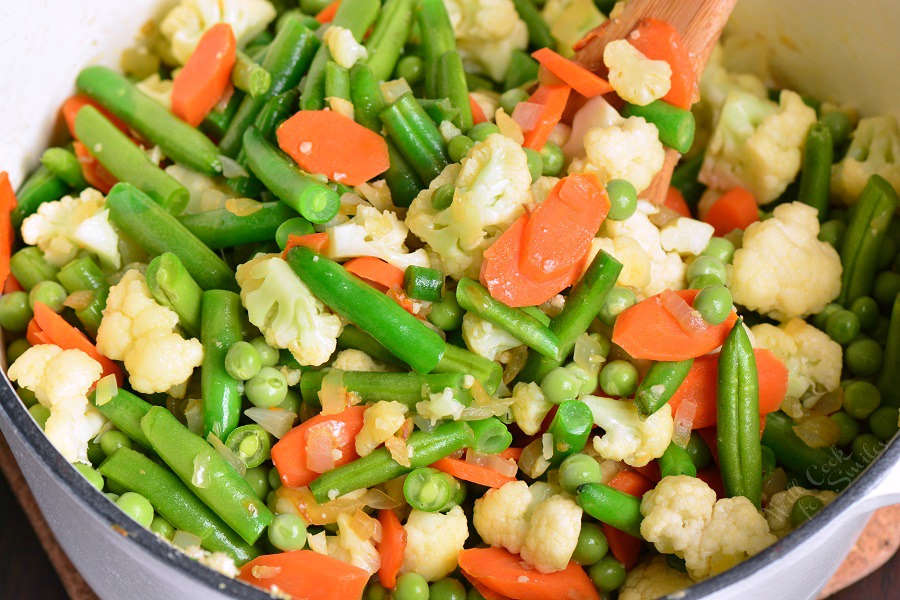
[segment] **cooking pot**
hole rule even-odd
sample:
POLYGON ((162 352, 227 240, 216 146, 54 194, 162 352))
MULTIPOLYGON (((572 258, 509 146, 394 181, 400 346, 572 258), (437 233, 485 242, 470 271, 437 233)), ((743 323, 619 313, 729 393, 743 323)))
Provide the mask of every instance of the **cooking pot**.
MULTIPOLYGON (((235 598, 261 600, 270 597, 264 592, 223 576, 189 558, 131 520, 68 464, 47 440, 18 399, 4 373, 0 391, 0 427, 57 541, 100 598, 154 600, 235 598)), ((83 0, 79 2, 44 0, 4 0, 0 9, 0 71, 4 80, 4 107, 0 114, 0 168, 8 170, 16 186, 37 163, 42 150, 54 139, 58 106, 72 91, 77 70, 93 62, 116 66, 120 50, 129 45, 142 24, 162 7, 157 0, 83 0)), ((768 41, 773 74, 784 84, 814 96, 852 103, 866 115, 900 109, 900 78, 893 77, 900 54, 900 3, 889 0, 862 0, 852 3, 836 0, 740 0, 730 28, 768 41)), ((846 491, 813 519, 757 556, 676 596, 680 598, 746 599, 764 596, 769 600, 814 598, 847 553, 873 510, 900 501, 900 442, 896 437, 846 491)))

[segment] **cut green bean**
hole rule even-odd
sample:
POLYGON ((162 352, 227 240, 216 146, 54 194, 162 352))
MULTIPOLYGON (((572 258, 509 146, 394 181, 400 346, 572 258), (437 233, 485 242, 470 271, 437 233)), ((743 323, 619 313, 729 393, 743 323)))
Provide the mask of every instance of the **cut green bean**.
POLYGON ((283 202, 269 202, 260 204, 258 209, 248 214, 238 215, 226 208, 218 209, 179 217, 179 221, 193 234, 211 249, 228 248, 245 244, 270 241, 281 224, 297 214, 283 202))
POLYGON ((513 0, 513 3, 520 17, 527 27, 528 31, 530 47, 537 49, 546 47, 551 48, 555 48, 556 42, 551 33, 550 28, 537 9, 531 0, 513 0))
POLYGON ((520 50, 512 50, 510 63, 505 76, 504 85, 504 90, 508 90, 522 86, 527 83, 536 81, 538 77, 539 63, 528 54, 520 50))
POLYGON ((428 34, 423 36, 421 47, 425 64, 425 95, 432 98, 438 97, 439 58, 445 53, 456 48, 456 43, 453 28, 445 6, 442 0, 421 0, 416 11, 417 21, 420 31, 428 34))
POLYGON ((105 275, 98 265, 90 257, 82 257, 72 261, 60 269, 56 277, 69 293, 80 291, 88 291, 94 293, 91 301, 84 307, 75 310, 76 316, 90 335, 95 337, 101 321, 106 302, 109 287, 105 275))
POLYGON ((467 422, 474 434, 474 441, 472 447, 475 451, 484 454, 497 454, 504 451, 511 445, 513 437, 507 426, 495 417, 490 417, 485 419, 470 421, 467 422))
POLYGON ((480 382, 487 394, 494 394, 499 387, 502 377, 502 368, 500 364, 463 348, 448 343, 434 371, 441 373, 461 373, 471 375, 480 382))
POLYGON ((384 99, 376 78, 371 68, 364 62, 359 62, 350 69, 350 98, 354 106, 354 119, 363 126, 380 133, 381 129, 381 122, 378 115, 385 107, 384 99))
POLYGON ((423 181, 430 181, 439 175, 447 163, 447 159, 444 141, 437 127, 411 93, 407 92, 381 113, 380 117, 390 138, 394 142, 401 153, 423 181))
MULTIPOLYGON (((465 390, 465 375, 461 373, 440 373, 422 374, 411 372, 402 373, 390 372, 344 371, 341 375, 341 382, 344 388, 359 395, 363 402, 372 403, 383 401, 397 401, 414 410, 416 403, 427 399, 427 394, 437 394, 448 388, 454 390, 456 396, 467 405, 471 400, 465 390)), ((327 370, 305 372, 300 383, 300 389, 304 402, 312 406, 319 406, 318 393, 327 370)))
POLYGON ((640 538, 640 525, 643 518, 640 509, 641 502, 639 498, 600 483, 586 483, 578 487, 577 491, 576 500, 586 513, 601 522, 640 538))
POLYGON ((657 362, 653 364, 647 374, 638 386, 635 396, 635 403, 641 415, 648 416, 654 413, 669 401, 688 374, 693 364, 693 358, 684 361, 670 362, 657 362))
POLYGON ((68 186, 77 190, 88 187, 82 172, 81 165, 74 153, 64 148, 55 147, 45 150, 41 158, 41 163, 45 167, 52 173, 64 181, 68 186))
POLYGON ((378 19, 366 43, 368 57, 366 61, 376 80, 381 81, 389 79, 401 55, 412 24, 414 0, 388 0, 383 6, 378 19))
POLYGON ((184 266, 180 259, 174 254, 170 252, 164 252, 152 260, 147 267, 145 274, 147 285, 156 301, 174 311, 178 316, 180 326, 190 335, 196 337, 201 334, 201 308, 203 291, 184 266))
POLYGON ((269 434, 258 424, 251 424, 236 428, 228 435, 225 441, 225 445, 240 458, 249 469, 259 466, 269 459, 271 442, 269 434))
POLYGON ((671 185, 680 191, 685 200, 689 206, 695 206, 706 187, 698 181, 698 176, 704 160, 704 154, 698 153, 697 155, 683 161, 675 168, 671 181, 671 185))
POLYGON ((216 139, 220 139, 226 132, 244 97, 244 93, 239 90, 235 90, 231 95, 223 108, 215 108, 209 112, 199 126, 202 131, 208 135, 216 139))
POLYGON ((231 80, 234 87, 247 93, 252 97, 257 97, 268 92, 271 86, 272 80, 271 74, 263 67, 248 56, 243 51, 237 50, 236 59, 231 74, 231 80))
POLYGON ((900 361, 900 296, 896 296, 892 308, 888 328, 887 339, 884 345, 883 367, 878 380, 878 385, 884 404, 895 407, 900 407, 900 369, 896 368, 900 361))
POLYGON ((828 126, 820 121, 812 126, 807 133, 799 182, 798 197, 800 201, 817 209, 820 222, 824 222, 828 216, 831 167, 834 155, 831 134, 828 126))
POLYGON ((116 394, 102 404, 97 403, 95 390, 88 393, 88 399, 114 426, 131 440, 146 449, 150 449, 151 445, 141 429, 140 421, 153 405, 124 389, 118 387, 116 394))
POLYGON ((332 60, 330 60, 326 63, 325 72, 325 98, 341 98, 350 101, 350 88, 349 71, 332 60))
POLYGON ((16 194, 17 203, 11 214, 11 221, 14 228, 18 229, 25 218, 34 213, 42 203, 58 200, 69 192, 69 188, 64 181, 55 175, 46 167, 41 164, 25 181, 18 190, 16 194))
POLYGON ((590 408, 580 400, 567 400, 558 405, 556 413, 547 430, 553 437, 553 454, 550 460, 551 466, 557 466, 568 456, 580 452, 586 445, 590 432, 593 427, 593 417, 590 408))
POLYGON ((659 139, 666 145, 683 154, 690 149, 693 142, 695 130, 695 122, 693 114, 688 110, 677 107, 662 100, 656 100, 646 105, 642 106, 626 103, 623 109, 623 116, 639 116, 656 126, 659 132, 659 139))
POLYGON ((448 98, 440 98, 438 99, 417 99, 418 103, 422 106, 426 113, 438 127, 443 121, 456 122, 459 117, 459 110, 452 104, 448 98))
POLYGON ((54 280, 58 272, 58 268, 48 262, 39 248, 32 246, 26 246, 12 255, 10 259, 10 272, 25 290, 29 291, 39 283, 43 281, 54 280))
POLYGON ((674 443, 670 443, 668 447, 659 460, 660 472, 662 477, 684 475, 695 477, 697 472, 696 468, 690 454, 683 448, 674 443))
POLYGON ((276 243, 281 250, 285 249, 289 236, 300 236, 315 233, 315 230, 311 223, 302 217, 295 216, 286 220, 278 226, 275 232, 275 237, 276 243))
POLYGON ((353 325, 346 325, 343 329, 337 340, 338 347, 343 349, 350 348, 360 350, 364 352, 374 359, 380 362, 396 366, 403 364, 393 354, 370 335, 353 325))
POLYGON ((436 512, 445 511, 459 504, 461 498, 465 497, 465 490, 461 483, 449 474, 430 467, 419 467, 410 472, 405 479, 403 485, 403 495, 406 500, 414 509, 426 512, 436 512))
POLYGON ((424 186, 416 173, 392 142, 388 141, 388 146, 390 165, 384 176, 391 193, 393 203, 400 207, 408 207, 424 186))
POLYGON ((438 96, 447 98, 458 112, 458 117, 452 122, 463 131, 467 131, 473 127, 473 119, 469 96, 469 92, 462 60, 457 50, 451 50, 440 56, 438 60, 438 96))
POLYGON ((228 348, 242 339, 241 330, 241 314, 242 308, 240 298, 236 293, 222 290, 210 290, 203 293, 201 309, 201 339, 204 350, 201 371, 201 378, 204 436, 212 434, 224 441, 239 422, 242 394, 240 382, 228 374, 225 363, 228 348))
POLYGON ((410 298, 432 302, 441 300, 444 281, 444 275, 441 271, 427 267, 423 267, 414 265, 410 265, 404 272, 404 288, 406 293, 410 298))

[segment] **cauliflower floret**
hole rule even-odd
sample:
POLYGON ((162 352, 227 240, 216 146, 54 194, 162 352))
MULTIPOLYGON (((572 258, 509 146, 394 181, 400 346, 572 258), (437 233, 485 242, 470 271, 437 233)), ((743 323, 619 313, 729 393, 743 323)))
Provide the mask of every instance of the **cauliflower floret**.
POLYGON ((799 202, 780 204, 774 209, 773 218, 751 224, 744 232, 742 246, 734 254, 730 285, 735 303, 782 321, 795 317, 818 313, 840 292, 842 267, 838 252, 829 243, 818 240, 819 224, 815 208, 799 202))
POLYGON ((700 181, 716 189, 728 189, 735 186, 743 186, 752 192, 758 204, 766 204, 777 198, 794 179, 800 168, 807 130, 816 120, 815 110, 805 104, 799 95, 789 90, 783 90, 778 104, 750 93, 739 91, 730 92, 723 106, 707 149, 699 177, 700 181))
POLYGON ((358 456, 365 456, 369 454, 377 447, 383 443, 402 427, 405 421, 408 410, 407 406, 399 402, 393 401, 380 401, 368 406, 363 415, 364 422, 362 428, 355 438, 355 446, 358 456))
POLYGON ((573 46, 585 36, 588 32, 606 21, 606 17, 601 13, 592 0, 547 0, 542 10, 542 16, 551 29, 551 33, 557 41, 557 49, 560 54, 569 57, 574 55, 573 46))
POLYGON ((460 506, 455 506, 445 514, 412 510, 404 527, 407 534, 407 543, 404 554, 401 572, 414 572, 420 574, 428 581, 434 581, 442 578, 457 568, 459 555, 469 534, 468 529, 467 517, 460 506))
POLYGON ((794 529, 790 519, 790 515, 793 507, 798 498, 809 495, 819 499, 823 504, 827 505, 836 498, 837 493, 827 490, 811 490, 798 486, 792 486, 791 488, 775 493, 764 510, 764 515, 772 532, 778 537, 783 537, 794 529))
POLYGON ((562 495, 554 495, 537 505, 532 513, 528 530, 520 554, 522 559, 533 565, 535 569, 543 573, 557 572, 566 568, 576 547, 581 527, 582 508, 570 498, 562 495))
POLYGON ((569 166, 569 173, 589 172, 597 175, 604 184, 613 179, 624 179, 632 183, 638 193, 645 190, 662 167, 665 157, 665 150, 659 139, 657 128, 642 117, 633 116, 607 127, 596 127, 588 130, 584 137, 584 146, 587 159, 577 159, 569 166))
POLYGON ((100 353, 114 360, 123 360, 132 386, 137 392, 148 393, 164 392, 186 381, 203 359, 203 347, 198 339, 183 339, 176 331, 178 316, 174 311, 157 303, 151 294, 143 274, 139 270, 129 269, 116 286, 111 287, 97 335, 97 348, 100 353))
POLYGON ((412 232, 426 243, 437 254, 446 273, 456 279, 463 277, 478 278, 483 251, 524 212, 526 206, 531 200, 530 186, 531 182, 526 155, 522 147, 503 135, 493 134, 481 142, 476 143, 459 165, 451 164, 414 199, 408 211, 406 222, 412 232), (456 186, 450 207, 439 211, 433 207, 431 197, 437 189, 448 182, 456 186))
POLYGON ((386 366, 376 361, 364 352, 356 349, 347 349, 339 351, 332 363, 333 368, 345 371, 383 372, 387 370, 386 366))
POLYGON ((327 46, 332 57, 337 64, 348 69, 360 60, 365 60, 368 56, 366 48, 357 41, 350 30, 336 25, 331 25, 325 32, 323 40, 327 46))
POLYGON ((527 435, 534 435, 540 430, 543 420, 554 405, 546 399, 540 386, 534 382, 519 382, 514 387, 512 396, 513 402, 511 408, 514 419, 521 430, 527 435))
POLYGON ((634 403, 630 400, 620 400, 589 395, 581 399, 591 410, 595 424, 604 429, 605 433, 601 436, 595 436, 593 440, 594 450, 603 458, 623 461, 630 466, 641 467, 663 454, 671 441, 674 428, 670 407, 665 405, 647 418, 641 417, 634 403))
MULTIPOLYGON (((358 526, 358 520, 375 520, 362 512, 355 514, 348 512, 337 515, 338 536, 328 536, 326 540, 328 555, 364 570, 371 575, 377 572, 381 564, 380 556, 375 546, 373 537, 365 537, 361 535, 361 531, 368 528, 358 526)), ((377 532, 380 528, 376 526, 372 529, 377 532)))
POLYGON ((27 217, 22 224, 21 231, 22 237, 26 244, 36 245, 42 250, 47 261, 57 266, 62 266, 73 259, 81 248, 96 255, 104 265, 117 269, 122 265, 118 248, 118 234, 109 221, 104 196, 98 191, 92 188, 86 188, 77 196, 68 195, 57 201, 45 202, 38 207, 37 212, 27 217))
POLYGON ((467 312, 463 317, 462 330, 463 339, 470 350, 483 357, 493 360, 501 353, 521 345, 522 342, 503 329, 471 313, 467 312))
POLYGON ((227 185, 220 178, 213 178, 178 164, 172 164, 165 168, 165 172, 184 186, 189 191, 190 199, 182 214, 195 214, 224 208, 228 199, 235 196, 227 185))
POLYGON ((668 566, 666 558, 662 556, 655 556, 652 560, 641 563, 627 572, 625 583, 618 591, 618 600, 654 600, 682 590, 692 585, 692 580, 685 574, 668 566))
POLYGON ((172 54, 182 65, 186 62, 205 31, 220 22, 228 23, 232 28, 239 47, 241 47, 265 29, 276 16, 275 8, 266 0, 181 0, 181 2, 170 10, 159 24, 160 31, 170 44, 172 54))
POLYGON ((418 416, 430 420, 433 424, 443 419, 460 420, 464 410, 467 407, 458 400, 452 388, 447 387, 437 393, 428 393, 429 399, 416 403, 416 411, 418 416))
POLYGON ((714 233, 714 227, 696 219, 680 217, 669 222, 660 229, 660 242, 663 250, 676 252, 681 255, 700 255, 708 244, 714 233))
POLYGON ((779 327, 769 324, 760 324, 750 328, 756 346, 769 349, 779 358, 789 371, 787 397, 802 400, 819 397, 837 388, 840 383, 842 364, 842 347, 825 333, 799 318, 794 318, 779 327))
POLYGON ((695 477, 681 475, 665 477, 654 488, 644 495, 641 502, 641 512, 644 517, 640 527, 642 537, 653 543, 659 552, 667 554, 682 554, 699 539, 712 514, 712 508, 716 501, 716 493, 703 481, 695 477))
POLYGON ((240 570, 236 565, 233 558, 224 552, 209 552, 196 545, 181 549, 185 554, 210 568, 217 571, 230 578, 235 578, 239 575, 240 570))
POLYGON ((654 60, 647 57, 625 39, 609 42, 604 49, 603 58, 604 64, 609 70, 609 83, 620 97, 630 103, 643 106, 663 97, 670 90, 672 70, 670 66, 665 60, 654 60))
POLYGON ((895 115, 882 115, 861 119, 852 135, 852 140, 844 158, 832 168, 831 186, 834 194, 847 204, 855 204, 869 178, 873 174, 877 174, 885 178, 896 190, 900 191, 900 126, 895 115))
POLYGON ((55 345, 41 344, 29 348, 8 368, 8 377, 20 386, 33 392, 38 402, 50 410, 50 415, 44 426, 44 432, 49 440, 67 461, 90 464, 87 455, 88 442, 99 433, 106 420, 87 400, 87 392, 103 371, 99 363, 80 350, 64 350, 55 345))
POLYGON ((160 104, 168 110, 171 110, 171 96, 174 83, 172 79, 162 79, 158 73, 153 73, 136 84, 137 88, 146 95, 160 104))
POLYGON ((458 51, 466 62, 473 63, 496 81, 502 81, 509 66, 512 50, 523 50, 527 47, 528 36, 527 27, 518 14, 511 0, 443 0, 456 36, 458 51))
POLYGON ((567 158, 571 159, 584 156, 585 152, 584 136, 589 131, 596 128, 605 128, 622 123, 624 119, 614 107, 607 102, 603 96, 596 96, 585 103, 575 114, 572 120, 571 130, 564 144, 561 146, 567 158))
POLYGON ((535 482, 530 488, 525 481, 517 480, 503 485, 502 487, 489 490, 474 503, 472 522, 482 540, 491 546, 502 547, 515 554, 519 553, 525 543, 532 514, 537 506, 553 495, 554 491, 547 483, 535 482))
POLYGON ((336 348, 336 340, 342 329, 342 323, 338 317, 330 313, 279 255, 261 255, 237 267, 236 278, 241 290, 241 300, 247 310, 250 322, 262 331, 267 343, 274 348, 287 348, 301 365, 320 365, 327 361, 336 348))
POLYGON ((405 223, 397 218, 396 214, 390 210, 380 211, 373 207, 360 204, 357 208, 355 216, 347 222, 331 227, 327 231, 329 235, 328 256, 334 259, 343 259, 361 256, 375 256, 403 270, 412 265, 428 267, 430 262, 424 248, 410 253, 404 244, 409 231, 405 223))

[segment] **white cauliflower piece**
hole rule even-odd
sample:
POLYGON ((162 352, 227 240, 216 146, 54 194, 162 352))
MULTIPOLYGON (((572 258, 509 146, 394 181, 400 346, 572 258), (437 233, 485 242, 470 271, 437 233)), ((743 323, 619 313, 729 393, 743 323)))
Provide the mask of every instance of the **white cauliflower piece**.
POLYGON ((819 225, 816 209, 800 202, 780 204, 774 209, 773 218, 751 224, 744 232, 742 246, 735 252, 729 284, 735 303, 782 321, 795 317, 818 313, 840 292, 842 267, 839 255, 831 245, 818 239, 819 225))
POLYGON ((665 554, 676 554, 681 555, 699 539, 712 514, 712 510, 716 500, 716 493, 701 479, 684 475, 664 477, 655 487, 644 495, 641 502, 641 512, 644 517, 640 526, 641 534, 644 539, 653 543, 658 551, 665 554))
POLYGON ((437 393, 428 393, 429 399, 416 403, 416 412, 420 417, 428 419, 433 423, 443 419, 460 420, 464 411, 466 406, 457 400, 453 389, 448 387, 437 393))
POLYGON ((241 290, 241 299, 251 323, 260 329, 269 345, 275 348, 287 348, 301 365, 320 365, 327 361, 336 348, 337 338, 343 328, 340 319, 325 307, 279 255, 259 255, 236 269, 236 278, 241 290))
POLYGON ((535 569, 543 573, 557 572, 566 568, 576 547, 581 527, 582 508, 569 497, 562 495, 554 495, 537 505, 532 513, 529 526, 520 554, 522 559, 534 566, 535 569))
POLYGON ((329 240, 327 255, 331 258, 338 260, 361 256, 375 256, 403 270, 412 265, 427 267, 431 264, 424 248, 410 253, 404 244, 409 231, 405 223, 399 219, 395 213, 389 210, 380 211, 372 206, 360 204, 357 208, 355 216, 347 222, 328 228, 329 240))
POLYGON ((463 318, 462 327, 462 336, 468 348, 477 354, 494 361, 497 356, 503 352, 522 345, 521 341, 505 330, 467 311, 463 318))
POLYGON ((190 376, 195 368, 201 364, 203 356, 203 345, 195 338, 186 340, 177 333, 178 315, 172 310, 157 303, 151 294, 143 274, 138 270, 130 269, 114 287, 110 288, 107 302, 97 334, 97 349, 101 354, 115 360, 123 360, 132 386, 137 391, 143 393, 160 393, 185 382, 190 376))
POLYGON ((573 116, 571 130, 565 142, 561 147, 566 157, 570 159, 584 156, 585 152, 584 137, 587 132, 596 128, 605 128, 622 123, 624 119, 614 107, 602 96, 597 96, 587 101, 573 116))
POLYGON ((508 69, 512 50, 525 50, 528 39, 527 27, 518 14, 511 0, 444 0, 457 43, 457 48, 464 61, 474 64, 496 81, 502 81, 508 69))
POLYGON ((415 572, 421 575, 428 581, 434 581, 442 578, 456 569, 459 555, 469 534, 468 529, 467 517, 460 506, 456 506, 444 514, 437 512, 427 512, 412 510, 404 527, 407 534, 407 543, 404 554, 401 572, 415 572))
POLYGON ((360 350, 350 348, 339 351, 331 366, 337 370, 350 371, 383 372, 387 370, 386 366, 371 358, 368 354, 360 350))
POLYGON ((672 71, 670 65, 665 60, 654 60, 647 57, 625 39, 609 42, 604 49, 603 58, 604 64, 609 70, 608 82, 622 99, 636 105, 644 106, 666 95, 670 89, 672 71))
MULTIPOLYGON (((364 570, 371 575, 377 572, 381 565, 380 556, 375 545, 373 537, 368 537, 364 535, 361 528, 357 526, 357 519, 369 520, 374 518, 364 514, 355 514, 348 512, 344 512, 337 515, 338 536, 328 536, 326 540, 328 555, 364 570)), ((374 531, 381 531, 376 526, 374 531)))
POLYGON ((764 510, 764 515, 771 531, 778 537, 783 537, 794 529, 790 519, 790 515, 793 507, 798 498, 809 495, 819 499, 823 504, 827 505, 836 498, 837 493, 827 490, 811 490, 798 486, 792 486, 791 488, 775 493, 771 498, 764 510))
POLYGON ((474 145, 467 156, 458 164, 451 164, 414 199, 408 211, 406 222, 412 232, 426 243, 439 258, 445 272, 455 279, 465 277, 478 278, 483 251, 524 212, 526 206, 531 200, 530 186, 531 182, 526 155, 522 147, 503 135, 494 134, 474 145), (432 206, 431 197, 438 188, 447 183, 455 183, 455 192, 450 206, 440 212, 432 206))
POLYGON ((398 431, 404 424, 408 410, 407 406, 399 402, 393 401, 380 401, 368 406, 363 414, 364 424, 355 439, 355 446, 358 456, 366 456, 398 431))
POLYGON ((96 255, 104 265, 116 269, 122 266, 118 246, 119 236, 109 220, 104 196, 94 188, 85 188, 78 196, 68 195, 57 201, 45 202, 38 207, 37 212, 27 217, 23 222, 21 228, 21 235, 26 244, 39 246, 47 261, 56 266, 62 266, 72 260, 81 249, 86 250, 96 255))
POLYGON ((174 83, 172 79, 162 79, 158 73, 153 73, 136 84, 136 88, 160 104, 168 110, 171 110, 171 96, 174 83))
POLYGON ((832 167, 831 187, 834 194, 847 204, 855 204, 869 178, 873 174, 877 174, 885 178, 896 190, 900 191, 900 125, 895 115, 882 115, 861 119, 852 135, 852 140, 844 158, 832 167))
POLYGON ((543 7, 541 15, 551 29, 551 33, 557 41, 557 51, 564 56, 570 57, 574 55, 573 46, 585 36, 589 31, 602 24, 606 19, 592 0, 547 0, 543 7))
POLYGON ((220 22, 228 23, 232 27, 238 47, 242 47, 249 41, 264 30, 276 16, 275 8, 266 0, 181 0, 181 2, 171 9, 162 20, 159 26, 160 32, 169 41, 172 55, 183 65, 190 56, 205 31, 220 22))
POLYGON ((618 592, 618 600, 654 600, 680 591, 692 585, 692 580, 684 573, 668 566, 666 558, 662 556, 655 556, 649 561, 642 562, 627 572, 626 580, 618 592))
POLYGON ((657 128, 642 117, 631 116, 617 124, 606 127, 596 127, 588 130, 584 137, 584 144, 586 159, 577 159, 570 164, 569 173, 591 172, 597 175, 604 184, 613 179, 624 179, 632 183, 638 193, 643 192, 650 184, 655 175, 662 168, 665 156, 665 149, 659 139, 657 128))
POLYGON ((529 487, 525 481, 517 480, 503 485, 502 487, 489 490, 474 503, 472 522, 482 540, 491 546, 502 547, 515 554, 520 552, 526 540, 532 515, 537 506, 553 495, 554 491, 547 483, 537 482, 529 487))
POLYGON ((512 415, 520 429, 527 435, 534 435, 540 430, 543 420, 554 405, 546 399, 540 386, 534 382, 519 382, 514 387, 512 396, 513 402, 511 407, 512 415))
POLYGON ((680 217, 669 222, 660 229, 660 242, 663 250, 676 252, 681 255, 700 255, 708 244, 714 233, 714 228, 707 223, 690 218, 680 217))
POLYGON ((770 324, 759 324, 751 328, 755 346, 768 349, 788 368, 788 380, 787 397, 802 400, 819 397, 839 387, 842 365, 842 347, 825 333, 799 318, 794 318, 778 327, 770 324))
POLYGON ((87 392, 103 371, 99 363, 80 350, 64 350, 55 345, 41 344, 29 348, 8 368, 8 377, 20 386, 33 392, 38 402, 50 410, 50 415, 44 426, 45 435, 67 461, 90 464, 87 455, 88 442, 100 432, 107 420, 88 402, 87 392))
POLYGON ((357 41, 350 30, 336 25, 331 25, 325 32, 323 40, 327 46, 332 57, 336 63, 342 67, 349 69, 360 60, 365 60, 368 56, 366 48, 357 41))
POLYGON ((779 105, 750 93, 731 90, 723 106, 707 149, 699 177, 700 181, 715 189, 729 189, 736 186, 743 186, 752 192, 758 204, 763 205, 775 200, 795 178, 800 168, 806 135, 810 126, 817 120, 815 110, 805 104, 799 95, 789 90, 782 90, 779 105))
POLYGON ((181 549, 185 554, 210 568, 217 571, 230 578, 235 578, 239 575, 240 570, 236 565, 233 558, 223 552, 209 552, 196 545, 181 549))
POLYGON ((641 467, 662 455, 671 441, 674 428, 671 409, 667 404, 646 419, 641 417, 633 401, 593 396, 588 395, 581 399, 591 410, 595 424, 604 429, 605 434, 593 437, 593 448, 602 458, 623 461, 630 466, 641 467))
POLYGON ((178 164, 172 164, 165 168, 165 172, 184 186, 189 192, 190 199, 182 214, 195 214, 225 208, 226 201, 235 196, 229 187, 219 178, 214 178, 190 169, 178 164))

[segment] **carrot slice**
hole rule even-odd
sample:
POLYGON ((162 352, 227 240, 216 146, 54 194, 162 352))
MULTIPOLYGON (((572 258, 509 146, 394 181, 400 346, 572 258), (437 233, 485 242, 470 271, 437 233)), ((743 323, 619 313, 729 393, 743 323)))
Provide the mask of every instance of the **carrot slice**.
POLYGON ((448 457, 439 460, 431 464, 430 466, 462 480, 493 488, 498 488, 510 482, 515 481, 514 477, 504 475, 495 470, 485 466, 471 463, 458 459, 448 457))
POLYGON ((342 0, 334 0, 314 16, 318 22, 323 24, 331 22, 336 14, 342 0))
POLYGON ((606 484, 613 488, 633 496, 640 497, 649 490, 653 488, 653 482, 635 470, 629 468, 621 470, 606 484))
POLYGON ((381 584, 388 589, 393 589, 396 585, 397 576, 402 565, 407 541, 407 534, 395 512, 390 509, 384 509, 379 511, 378 519, 381 524, 382 532, 382 538, 377 548, 381 558, 381 562, 378 574, 381 584))
MULTIPOLYGON (((717 421, 717 400, 716 396, 719 354, 711 354, 696 358, 687 376, 669 401, 673 414, 683 401, 689 401, 696 405, 692 429, 700 429, 714 426, 717 421)), ((786 394, 788 382, 788 371, 781 361, 768 349, 755 349, 754 353, 757 367, 759 390, 759 414, 764 415, 779 409, 786 394)))
POLYGON ((282 254, 283 259, 289 250, 294 247, 299 246, 309 247, 315 251, 321 253, 328 246, 329 240, 328 232, 299 235, 289 235, 289 236, 282 254))
POLYGON ((507 597, 497 593, 481 584, 475 579, 464 571, 460 571, 463 576, 482 597, 486 600, 508 600, 507 597))
POLYGON ((386 141, 381 135, 336 112, 328 110, 314 111, 303 110, 282 123, 277 130, 277 137, 280 148, 293 158, 300 167, 308 172, 322 174, 332 180, 352 186, 362 184, 387 170, 390 165, 386 141))
POLYGON ((583 259, 609 210, 610 202, 602 183, 592 174, 576 174, 561 179, 546 198, 529 216, 523 234, 519 267, 524 275, 535 281, 547 281, 569 273, 574 265, 583 259))
POLYGON ((474 99, 470 93, 469 98, 470 109, 473 117, 473 124, 477 124, 489 121, 488 120, 483 111, 481 107, 475 99, 474 99))
POLYGON ((559 123, 565 109, 571 89, 568 85, 542 85, 528 98, 527 102, 541 105, 542 109, 533 128, 524 133, 524 142, 522 146, 540 151, 546 142, 555 126, 559 123))
POLYGON ((328 431, 333 439, 335 448, 341 455, 334 460, 334 467, 341 466, 358 457, 355 448, 355 438, 363 426, 364 406, 358 405, 349 407, 340 413, 325 415, 319 414, 293 428, 271 448, 271 457, 283 484, 290 487, 305 486, 321 474, 307 467, 307 441, 310 430, 319 425, 325 424, 329 427, 328 431))
MULTIPOLYGON (((7 276, 5 284, 3 288, 3 293, 11 293, 17 291, 23 291, 24 289, 15 277, 11 273, 7 276)), ((10 238, 14 238, 14 234, 12 234, 10 238)))
POLYGON ((715 228, 715 235, 720 236, 726 235, 735 229, 744 229, 751 224, 759 220, 757 204, 751 192, 741 187, 734 187, 723 194, 715 201, 702 219, 715 228))
POLYGON ((609 545, 609 549, 613 556, 628 569, 637 564, 642 545, 642 540, 601 522, 601 527, 609 545))
POLYGON ((267 591, 276 587, 280 592, 298 600, 360 600, 370 575, 365 570, 340 560, 309 550, 298 550, 260 556, 242 566, 238 578, 267 591))
POLYGON ((394 288, 403 288, 404 271, 378 258, 370 256, 355 257, 342 265, 346 270, 363 279, 384 291, 394 288))
POLYGON ((106 195, 110 190, 118 181, 89 151, 80 141, 74 141, 73 146, 74 150, 82 169, 85 179, 90 185, 106 195))
POLYGON ((41 330, 34 318, 29 321, 26 331, 26 338, 30 345, 48 344, 52 343, 48 336, 41 330))
POLYGON ((104 107, 88 96, 84 94, 76 94, 67 99, 62 105, 61 110, 64 119, 71 135, 76 138, 74 122, 78 112, 84 105, 90 105, 95 108, 114 125, 125 134, 132 137, 129 127, 120 119, 111 113, 104 107))
POLYGON ((218 23, 204 33, 184 66, 174 79, 171 96, 171 109, 174 114, 192 126, 198 126, 219 101, 225 92, 230 82, 230 75, 236 59, 236 40, 231 26, 227 23, 218 23))
POLYGON ((3 170, 0 174, 0 289, 4 289, 10 273, 10 260, 15 236, 15 232, 11 222, 11 212, 17 205, 16 197, 7 172, 3 170))
MULTIPOLYGON (((689 334, 671 313, 665 309, 661 300, 662 294, 658 294, 636 304, 619 314, 614 325, 612 341, 628 353, 632 358, 662 361, 679 361, 699 357, 712 351, 724 342, 737 317, 733 310, 724 322, 718 325, 709 325, 703 329, 689 334)), ((691 305, 700 290, 682 290, 674 292, 691 305)))
POLYGON ((679 189, 669 185, 663 204, 666 207, 684 217, 691 218, 691 212, 682 194, 679 189))
POLYGON ((625 39, 644 55, 654 60, 665 60, 670 66, 672 71, 670 91, 661 99, 687 111, 698 95, 697 79, 689 53, 679 33, 671 24, 658 19, 643 18, 625 39))
POLYGON ((34 315, 33 319, 40 330, 50 342, 64 349, 76 349, 82 351, 101 364, 103 371, 103 376, 114 374, 120 387, 124 381, 124 376, 120 367, 114 362, 100 353, 89 339, 79 330, 71 325, 51 309, 41 302, 36 302, 34 306, 34 315))
POLYGON ((458 560, 460 568, 470 578, 486 588, 515 600, 537 600, 560 599, 599 600, 600 596, 590 579, 581 566, 571 561, 565 570, 551 573, 542 573, 525 566, 519 556, 510 553, 501 547, 467 549, 460 552, 458 560))
POLYGON ((613 91, 612 87, 607 81, 585 68, 548 48, 542 48, 532 53, 532 57, 560 80, 586 98, 590 98, 613 91))

